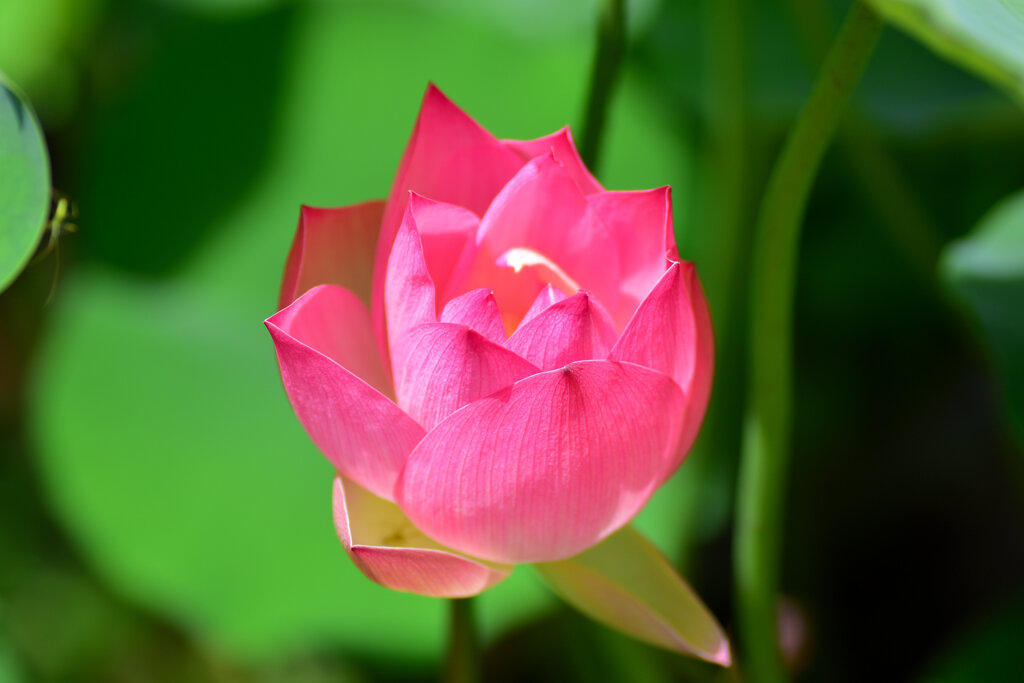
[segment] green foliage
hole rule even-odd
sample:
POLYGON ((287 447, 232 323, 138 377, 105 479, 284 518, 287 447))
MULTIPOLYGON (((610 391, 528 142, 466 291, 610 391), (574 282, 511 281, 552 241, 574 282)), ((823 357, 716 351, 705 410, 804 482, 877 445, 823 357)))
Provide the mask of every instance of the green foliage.
POLYGON ((943 274, 948 284, 976 316, 990 345, 1001 374, 1011 416, 1020 437, 1024 440, 1024 190, 1002 201, 987 214, 966 238, 954 243, 947 248, 942 265, 943 274))
POLYGON ((6 288, 26 264, 37 244, 46 221, 49 206, 50 180, 49 160, 41 127, 31 107, 9 88, 0 75, 0 291, 6 288))
POLYGON ((929 667, 928 673, 920 677, 920 683, 1016 683, 1024 669, 1024 649, 1020 648, 1021 636, 1024 631, 1024 600, 1018 599, 986 616, 985 620, 963 635, 929 667))
POLYGON ((100 0, 0 0, 0 68, 15 82, 27 92, 43 116, 65 117, 78 93, 78 71, 82 46, 94 26, 100 0))
MULTIPOLYGON (((155 283, 95 267, 68 278, 39 361, 32 424, 48 489, 59 515, 91 562, 118 590, 242 656, 265 659, 316 643, 342 643, 351 650, 402 658, 434 657, 443 645, 442 606, 434 600, 392 593, 369 582, 348 561, 330 526, 330 466, 313 448, 292 413, 280 385, 269 338, 258 323, 273 311, 280 274, 301 204, 338 205, 385 195, 427 81, 432 79, 500 136, 542 135, 575 118, 583 87, 576 75, 586 72, 589 35, 529 40, 509 35, 490 24, 416 8, 333 6, 227 22, 211 29, 179 23, 149 64, 156 77, 143 74, 110 120, 101 120, 86 143, 82 213, 105 231, 89 247, 102 263, 169 273, 155 283), (273 34, 274 20, 288 28, 291 54, 266 70, 284 69, 246 100, 235 85, 212 87, 232 74, 230 60, 213 60, 214 74, 199 77, 203 96, 182 110, 169 139, 144 133, 160 129, 189 76, 168 69, 179 57, 197 65, 221 35, 244 54, 252 34, 273 34), (493 80, 537 106, 514 109, 488 95, 493 80), (255 135, 247 108, 267 108, 278 102, 270 127, 255 135), (496 74, 477 69, 480 53, 514 67, 496 74), (228 174, 249 174, 248 191, 228 184, 228 174), (211 176, 206 171, 212 153, 229 165, 211 176), (125 263, 132 251, 144 257, 142 263, 125 263), (192 244, 167 260, 166 250, 192 244)), ((550 596, 528 572, 519 572, 481 601, 485 632, 492 635, 548 604, 550 596)))
POLYGON ((1006 89, 1020 100, 1024 101, 1024 0, 868 0, 884 16, 948 59, 1006 89))

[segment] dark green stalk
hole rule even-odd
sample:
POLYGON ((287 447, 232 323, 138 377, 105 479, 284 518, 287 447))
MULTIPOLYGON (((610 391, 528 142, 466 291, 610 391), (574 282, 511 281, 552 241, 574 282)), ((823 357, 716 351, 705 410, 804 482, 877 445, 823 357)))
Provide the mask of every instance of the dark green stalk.
POLYGON ((448 646, 445 664, 444 681, 448 683, 478 683, 480 679, 479 645, 473 611, 474 605, 473 598, 449 599, 450 614, 448 646))
POLYGON ((788 680, 777 639, 777 600, 779 585, 782 511, 790 443, 790 424, 792 408, 792 314, 799 232, 812 183, 842 113, 862 75, 882 29, 882 21, 859 0, 851 8, 823 66, 812 93, 791 130, 770 177, 760 210, 754 243, 749 340, 751 382, 739 479, 736 515, 735 589, 738 608, 741 670, 748 680, 771 683, 788 680))
MULTIPOLYGON (((848 113, 839 133, 839 143, 867 199, 874 205, 894 244, 905 256, 919 278, 929 288, 936 289, 935 269, 942 243, 941 234, 881 138, 865 121, 864 115, 854 105, 848 113)), ((819 0, 788 0, 806 50, 815 61, 824 57, 829 46, 828 41, 830 33, 828 16, 819 0)))
POLYGON ((587 167, 596 172, 601 138, 607 116, 608 107, 625 52, 626 40, 624 0, 606 0, 599 20, 597 42, 580 146, 580 154, 587 167))

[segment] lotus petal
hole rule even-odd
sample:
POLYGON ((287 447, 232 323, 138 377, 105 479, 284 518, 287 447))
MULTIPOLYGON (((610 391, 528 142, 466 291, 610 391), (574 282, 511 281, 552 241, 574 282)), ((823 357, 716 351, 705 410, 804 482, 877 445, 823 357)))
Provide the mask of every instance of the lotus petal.
POLYGON ((540 575, 564 600, 592 618, 644 641, 728 667, 732 664, 729 643, 716 619, 695 593, 651 543, 632 527, 625 527, 597 545, 576 556, 557 562, 533 565, 540 575))
POLYGON ((424 427, 429 430, 462 406, 510 385, 519 379, 538 372, 539 368, 466 326, 447 323, 433 323, 416 327, 404 334, 394 347, 394 362, 396 385, 399 406, 424 427))
POLYGON ((672 377, 686 393, 687 405, 679 456, 680 463, 695 440, 704 416, 710 394, 714 361, 712 326, 706 300, 692 263, 678 262, 672 264, 648 296, 641 304, 609 355, 609 359, 627 361, 652 368, 672 377))
POLYGON ((492 291, 488 289, 475 289, 448 302, 442 312, 440 318, 441 322, 453 323, 466 326, 478 332, 491 341, 500 345, 504 345, 507 339, 503 325, 500 311, 492 291))
POLYGON ((544 288, 537 296, 520 323, 520 325, 524 325, 552 305, 569 297, 560 289, 548 284, 544 288))
MULTIPOLYGON (((610 311, 617 305, 619 281, 619 266, 614 237, 591 207, 569 172, 549 153, 527 163, 498 194, 481 220, 477 241, 479 248, 476 258, 477 267, 488 270, 498 257, 512 249, 523 248, 541 255, 552 262, 581 287, 591 291, 610 311)), ((506 305, 501 292, 495 287, 495 294, 504 312, 506 305)), ((473 278, 474 286, 491 286, 489 282, 473 278)))
POLYGON ((361 377, 382 376, 368 311, 355 295, 337 286, 326 285, 312 289, 287 308, 267 319, 266 324, 275 344, 284 387, 300 421, 316 445, 338 470, 379 496, 392 500, 395 480, 408 454, 424 434, 424 430, 387 397, 361 377), (373 357, 378 367, 373 369, 373 357))
POLYGON ((609 315, 597 301, 586 292, 582 291, 575 295, 550 306, 527 322, 523 322, 507 342, 505 346, 543 370, 548 370, 563 366, 573 361, 605 358, 615 343, 618 334, 609 315))
POLYGON ((531 375, 508 388, 463 407, 431 430, 409 457, 396 486, 396 500, 416 526, 437 541, 473 556, 504 563, 551 561, 567 558, 602 540, 633 518, 663 479, 673 461, 681 426, 684 397, 675 382, 658 372, 632 364, 602 360, 577 362, 557 370, 531 375))
POLYGON ((435 287, 427 267, 423 247, 412 211, 407 210, 401 227, 395 239, 388 263, 386 282, 385 310, 387 321, 389 346, 393 357, 395 343, 406 331, 418 325, 436 321, 435 287))
MULTIPOLYGON (((417 120, 399 165, 386 205, 376 254, 373 293, 375 302, 384 299, 384 270, 395 237, 403 218, 410 191, 440 201, 465 207, 478 215, 482 215, 494 197, 524 163, 519 155, 502 144, 431 83, 425 93, 417 120)), ((382 326, 383 320, 375 303, 375 326, 382 326)))
POLYGON ((479 224, 479 218, 467 209, 410 193, 407 211, 412 217, 420 237, 427 269, 434 283, 435 290, 441 301, 446 301, 465 278, 476 249, 475 239, 479 224))
POLYGON ((322 284, 337 284, 353 292, 366 304, 370 305, 372 285, 372 268, 384 207, 382 199, 339 208, 318 208, 303 206, 300 213, 299 225, 288 256, 279 297, 279 309, 286 306, 312 287, 322 284))
POLYGON ((522 141, 516 140, 501 140, 502 144, 518 153, 524 163, 543 155, 550 153, 564 166, 583 193, 588 194, 600 192, 604 190, 587 168, 580 157, 568 126, 551 134, 538 139, 522 141))
POLYGON ((513 568, 473 560, 443 548, 416 529, 396 505, 376 496, 341 475, 334 480, 334 522, 339 538, 353 562, 368 578, 390 589, 435 597, 460 598, 475 595, 503 580, 513 568))
POLYGON ((669 186, 645 191, 608 191, 588 196, 587 201, 613 235, 620 261, 620 276, 619 289, 621 297, 616 307, 612 312, 619 329, 623 328, 641 302, 659 280, 667 267, 666 250, 674 247, 671 195, 669 186))

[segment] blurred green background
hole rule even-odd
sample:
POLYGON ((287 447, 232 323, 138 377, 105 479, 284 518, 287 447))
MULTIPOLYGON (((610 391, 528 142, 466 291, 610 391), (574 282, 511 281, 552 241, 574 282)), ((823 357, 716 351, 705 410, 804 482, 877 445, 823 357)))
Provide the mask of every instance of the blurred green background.
MULTIPOLYGON (((0 0, 0 70, 23 89, 43 122, 55 186, 78 204, 78 228, 0 295, 0 682, 414 681, 435 679, 446 632, 444 603, 381 589, 358 574, 334 537, 330 514, 331 468, 309 442, 287 404, 263 319, 270 314, 301 204, 334 206, 385 196, 429 80, 500 137, 531 138, 583 120, 599 7, 597 1, 472 0, 0 0)), ((795 452, 787 501, 783 587, 805 632, 795 666, 805 681, 1018 681, 1024 670, 1024 355, 1024 198, 991 209, 1024 186, 1024 112, 1013 98, 940 58, 895 28, 888 28, 814 189, 802 243, 797 299, 795 452)), ((682 569, 731 630, 731 509, 743 403, 745 289, 750 229, 768 170, 848 2, 785 0, 679 2, 640 0, 628 3, 628 47, 602 139, 597 177, 612 190, 672 185, 677 235, 683 257, 697 261, 717 325, 718 367, 712 409, 693 457, 642 513, 639 524, 682 569)), ((477 601, 484 637, 484 680, 728 681, 727 673, 622 638, 561 606, 526 567, 477 601)))

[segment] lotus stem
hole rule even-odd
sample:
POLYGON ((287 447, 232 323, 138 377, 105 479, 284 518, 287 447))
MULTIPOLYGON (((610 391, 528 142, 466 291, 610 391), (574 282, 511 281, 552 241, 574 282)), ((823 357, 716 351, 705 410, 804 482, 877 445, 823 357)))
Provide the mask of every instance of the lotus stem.
POLYGON ((777 638, 777 603, 779 588, 782 508, 789 451, 792 404, 792 314, 799 232, 813 180, 839 120, 869 60, 884 24, 861 0, 854 2, 828 55, 810 97, 791 130, 771 174, 759 212, 754 243, 749 334, 751 381, 740 467, 736 508, 735 598, 737 602, 741 673, 747 680, 770 683, 788 680, 777 638))
POLYGON ((607 110, 625 52, 626 40, 624 0, 606 0, 599 20, 597 42, 581 140, 580 151, 581 157, 588 168, 596 172, 601 139, 607 116, 607 110))
POLYGON ((473 609, 475 604, 473 598, 449 599, 449 634, 444 676, 445 683, 477 683, 481 680, 480 671, 479 645, 473 609))

